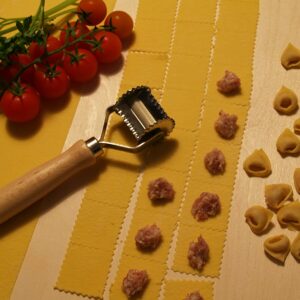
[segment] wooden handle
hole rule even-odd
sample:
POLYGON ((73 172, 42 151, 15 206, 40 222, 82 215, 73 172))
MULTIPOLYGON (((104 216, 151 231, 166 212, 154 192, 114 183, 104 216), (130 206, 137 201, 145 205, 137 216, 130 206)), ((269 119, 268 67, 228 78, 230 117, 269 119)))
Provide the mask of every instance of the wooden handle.
POLYGON ((55 158, 36 168, 20 178, 6 186, 0 189, 0 224, 4 222, 13 216, 40 199, 78 171, 95 163, 97 158, 94 155, 86 145, 84 141, 80 140, 65 152, 55 158))

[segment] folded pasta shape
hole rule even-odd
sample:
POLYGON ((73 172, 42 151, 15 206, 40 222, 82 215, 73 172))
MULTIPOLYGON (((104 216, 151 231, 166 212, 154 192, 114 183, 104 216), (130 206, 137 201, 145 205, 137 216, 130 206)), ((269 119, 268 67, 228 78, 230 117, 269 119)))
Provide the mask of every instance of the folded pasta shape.
POLYGON ((294 129, 294 133, 298 135, 300 135, 300 118, 299 118, 295 120, 294 123, 293 127, 294 129))
POLYGON ((271 168, 271 164, 269 159, 265 152, 261 149, 256 149, 251 155, 246 158, 243 164, 243 167, 248 176, 253 177, 266 177, 270 175, 272 171, 271 168))
POLYGON ((283 52, 281 58, 281 63, 284 68, 288 70, 294 68, 300 68, 300 50, 293 45, 290 42, 283 52))
POLYGON ((280 114, 289 115, 293 114, 294 113, 298 110, 298 99, 296 94, 290 89, 284 86, 282 86, 282 87, 278 92, 275 97, 273 104, 274 109, 280 114))
POLYGON ((300 153, 300 141, 299 139, 290 129, 286 128, 277 139, 276 146, 279 153, 283 156, 294 155, 292 156, 299 155, 300 153))
POLYGON ((249 226, 253 233, 257 234, 261 234, 267 230, 271 222, 271 221, 273 214, 272 212, 264 207, 257 205, 250 207, 245 213, 246 222, 249 226))
POLYGON ((287 201, 293 201, 293 191, 291 185, 287 184, 271 184, 265 186, 264 197, 265 195, 265 201, 268 207, 271 209, 276 211, 286 204, 287 201))
POLYGON ((284 235, 276 235, 278 236, 274 236, 267 238, 264 242, 264 249, 267 254, 276 260, 282 263, 284 263, 287 256, 290 250, 290 242, 288 238, 284 235))
POLYGON ((298 200, 297 202, 293 202, 282 207, 277 213, 277 219, 281 226, 286 227, 291 230, 300 230, 300 203, 298 200))
POLYGON ((298 234, 294 240, 293 241, 291 247, 291 253, 295 258, 296 260, 300 261, 300 233, 298 233, 298 234))
POLYGON ((300 168, 296 168, 294 172, 294 177, 293 175, 294 181, 294 185, 296 190, 300 195, 300 168))

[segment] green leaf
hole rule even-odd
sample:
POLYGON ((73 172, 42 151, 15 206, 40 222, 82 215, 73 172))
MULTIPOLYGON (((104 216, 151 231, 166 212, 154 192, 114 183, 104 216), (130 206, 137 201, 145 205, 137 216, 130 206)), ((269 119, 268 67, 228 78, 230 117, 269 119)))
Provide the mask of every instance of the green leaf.
POLYGON ((23 24, 19 21, 16 21, 16 26, 19 31, 19 32, 23 33, 24 32, 24 28, 23 24))
POLYGON ((29 30, 30 26, 32 22, 32 16, 28 16, 30 17, 26 17, 23 22, 24 29, 25 31, 29 30))

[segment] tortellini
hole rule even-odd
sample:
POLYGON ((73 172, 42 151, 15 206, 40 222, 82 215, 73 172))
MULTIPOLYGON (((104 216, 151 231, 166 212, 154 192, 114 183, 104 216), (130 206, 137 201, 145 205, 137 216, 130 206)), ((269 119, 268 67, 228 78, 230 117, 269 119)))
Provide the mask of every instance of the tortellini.
POLYGON ((298 99, 295 93, 291 90, 284 86, 282 86, 282 87, 275 97, 273 104, 274 109, 280 114, 288 115, 292 114, 297 111, 298 107, 298 99))
POLYGON ((291 155, 295 156, 300 154, 300 141, 299 139, 290 129, 286 128, 278 138, 276 145, 278 152, 283 156, 291 155))
POLYGON ((273 214, 271 211, 261 206, 256 205, 251 207, 245 212, 246 223, 247 222, 251 230, 256 234, 261 234, 266 231, 269 227, 273 214))
POLYGON ((294 183, 296 191, 300 194, 300 168, 296 168, 294 172, 294 183))
POLYGON ((284 68, 288 70, 289 69, 296 68, 300 68, 300 50, 290 43, 288 45, 282 54, 281 58, 281 62, 284 68))
POLYGON ((271 184, 265 186, 265 190, 264 194, 265 196, 265 201, 268 207, 276 211, 282 207, 287 201, 293 201, 293 194, 292 187, 288 184, 271 184))
POLYGON ((276 260, 282 263, 284 263, 287 256, 290 250, 290 242, 288 238, 284 235, 276 235, 278 236, 273 236, 265 240, 264 245, 264 249, 267 254, 276 260))
POLYGON ((270 160, 269 159, 265 152, 261 149, 257 149, 249 156, 248 156, 244 162, 243 167, 248 176, 253 177, 266 177, 270 175, 272 171, 271 166, 270 160))
POLYGON ((291 248, 291 253, 295 258, 296 260, 300 261, 300 233, 298 233, 298 234, 292 243, 291 248))
POLYGON ((281 226, 286 227, 291 230, 300 230, 300 202, 296 201, 298 202, 293 202, 289 204, 282 207, 277 213, 277 217, 278 221, 281 225, 281 226))
POLYGON ((299 118, 295 120, 293 125, 294 131, 295 134, 300 135, 300 118, 299 118))

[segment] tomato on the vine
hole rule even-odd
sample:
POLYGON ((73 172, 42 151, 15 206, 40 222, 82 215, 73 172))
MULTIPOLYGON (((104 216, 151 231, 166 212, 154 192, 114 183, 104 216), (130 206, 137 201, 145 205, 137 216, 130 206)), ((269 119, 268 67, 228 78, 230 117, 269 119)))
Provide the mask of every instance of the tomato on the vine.
POLYGON ((63 60, 63 67, 70 77, 71 81, 81 83, 88 82, 96 76, 98 70, 98 66, 97 61, 94 55, 88 50, 79 48, 77 51, 73 51, 65 56, 63 60))
POLYGON ((87 23, 89 25, 96 25, 103 21, 106 15, 107 10, 106 5, 103 0, 81 0, 78 6, 77 11, 81 14, 83 21, 87 23))
POLYGON ((100 49, 95 50, 94 53, 99 63, 110 63, 115 61, 119 59, 121 55, 122 45, 121 41, 117 35, 111 32, 107 31, 99 31, 93 36, 96 40, 101 42, 101 44, 100 49))
MULTIPOLYGON (((22 67, 26 66, 32 62, 32 58, 29 55, 25 54, 15 54, 10 57, 12 64, 6 67, 5 74, 7 82, 10 82, 15 77, 22 67)), ((35 70, 33 65, 32 65, 22 73, 20 77, 22 82, 29 83, 29 85, 32 81, 34 74, 35 70)))
MULTIPOLYGON (((35 59, 41 56, 45 53, 45 47, 41 45, 40 45, 36 42, 32 42, 29 47, 28 52, 32 59, 35 59)), ((46 49, 47 53, 49 53, 58 49, 63 46, 63 43, 57 38, 53 36, 49 36, 47 39, 46 44, 46 49)), ((45 57, 43 60, 44 63, 53 64, 58 62, 61 60, 63 55, 63 51, 59 51, 59 52, 49 56, 45 57)))
POLYGON ((17 122, 24 122, 29 121, 35 118, 38 114, 40 110, 40 97, 38 92, 32 87, 26 84, 21 84, 14 89, 16 90, 6 90, 2 96, 0 103, 0 106, 3 112, 7 117, 10 121, 17 122))
POLYGON ((62 96, 69 90, 70 86, 70 80, 64 69, 62 67, 55 65, 51 65, 49 68, 44 66, 37 69, 35 73, 34 80, 34 85, 36 89, 37 89, 41 96, 47 99, 56 99, 62 96))
POLYGON ((119 36, 119 38, 123 40, 124 39, 128 38, 132 33, 133 29, 133 21, 130 15, 123 11, 114 11, 107 15, 107 16, 104 23, 107 27, 108 26, 112 25, 114 28, 114 33, 119 36))
MULTIPOLYGON (((77 22, 71 22, 66 25, 65 25, 60 34, 60 41, 64 44, 67 42, 71 43, 73 41, 81 36, 89 33, 90 31, 88 27, 86 25, 81 22, 75 21, 77 22)), ((78 42, 77 45, 78 48, 85 48, 89 49, 90 47, 91 46, 84 42, 78 42)), ((72 50, 76 48, 76 47, 77 46, 73 45, 67 48, 68 50, 72 50)), ((91 39, 91 36, 87 35, 84 39, 86 40, 91 39)))

